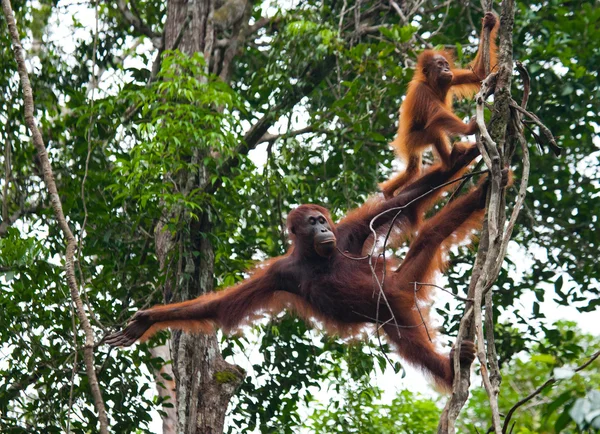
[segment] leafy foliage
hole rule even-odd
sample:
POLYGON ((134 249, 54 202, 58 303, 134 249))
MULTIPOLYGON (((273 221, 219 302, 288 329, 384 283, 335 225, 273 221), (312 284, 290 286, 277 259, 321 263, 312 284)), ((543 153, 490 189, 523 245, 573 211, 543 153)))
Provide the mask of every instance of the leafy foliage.
MULTIPOLYGON (((394 157, 387 144, 395 134, 398 107, 412 74, 411 61, 423 46, 421 36, 435 45, 456 47, 459 63, 472 58, 480 12, 473 3, 427 1, 408 25, 386 3, 315 1, 270 5, 276 19, 251 37, 236 57, 230 83, 223 82, 207 71, 201 55, 186 57, 176 51, 165 54, 157 80, 147 86, 154 54, 144 36, 127 24, 114 3, 98 3, 99 34, 94 45, 94 25, 81 13, 87 6, 43 1, 14 3, 31 70, 37 115, 48 147, 66 214, 81 244, 77 270, 97 337, 122 324, 137 308, 160 302, 165 275, 160 273, 152 236, 164 205, 180 211, 166 225, 173 233, 187 229, 180 216, 209 215, 214 229, 208 236, 215 249, 215 282, 224 287, 239 281, 254 262, 286 252, 283 223, 288 210, 305 201, 325 204, 337 218, 365 200, 391 171, 394 157), (269 132, 282 135, 258 146, 256 153, 240 154, 248 128, 268 113, 280 120, 269 132), (198 188, 179 190, 164 175, 206 170, 214 192, 198 188), (302 94, 313 73, 326 76, 309 94, 302 94), (237 159, 232 171, 222 170, 231 157, 237 159), (305 125, 311 127, 302 135, 290 134, 305 125), (98 88, 93 77, 101 72, 98 88), (69 37, 59 37, 67 26, 69 37)), ((526 65, 533 79, 529 105, 556 135, 565 155, 556 159, 544 152, 532 152, 532 173, 526 208, 515 232, 512 252, 494 289, 497 343, 505 375, 501 403, 506 409, 522 394, 511 388, 511 377, 526 390, 540 384, 556 367, 573 366, 596 341, 569 326, 548 324, 544 314, 555 305, 574 306, 582 312, 597 311, 600 289, 597 274, 599 164, 600 84, 597 75, 600 9, 593 0, 570 3, 555 1, 518 1, 514 56, 526 65), (514 356, 524 350, 535 357, 514 356)), ((2 222, 17 214, 16 222, 0 236, 0 432, 65 431, 68 419, 72 432, 88 432, 96 422, 82 363, 82 334, 74 322, 61 262, 65 246, 51 215, 32 144, 26 134, 21 96, 7 32, 0 32, 0 126, 2 222)), ((300 425, 319 432, 426 432, 434 430, 437 412, 434 402, 403 391, 392 403, 380 405, 380 392, 369 378, 387 365, 377 343, 347 345, 308 331, 307 324, 285 315, 255 332, 263 359, 254 365, 229 414, 231 431, 295 432, 300 425), (329 387, 337 396, 329 403, 319 405, 308 421, 303 417, 306 405, 316 405, 318 387, 329 387)), ((124 352, 97 347, 98 373, 114 432, 149 432, 150 412, 160 407, 148 369, 156 365, 145 344, 124 352)), ((519 431, 595 429, 597 367, 549 389, 538 412, 519 412, 519 431)), ((457 294, 464 294, 473 260, 470 250, 453 251, 447 286, 457 294)), ((161 32, 166 12, 164 3, 139 0, 136 11, 154 32, 161 32)), ((488 428, 483 396, 476 393, 463 426, 488 428)), ((445 332, 455 333, 461 311, 452 303, 440 307, 445 332)), ((224 352, 237 358, 256 343, 240 337, 223 343, 224 352)), ((267 8, 257 2, 251 14, 257 21, 267 8)), ((471 114, 471 104, 463 103, 458 113, 471 114)), ((516 78, 513 94, 519 96, 522 85, 516 78)))
MULTIPOLYGON (((582 334, 573 323, 560 322, 555 324, 556 337, 545 340, 531 350, 531 356, 516 358, 507 364, 503 372, 504 381, 501 386, 499 404, 501 413, 506 414, 515 403, 530 394, 551 377, 558 378, 557 383, 544 389, 542 393, 516 411, 512 418, 511 427, 514 422, 514 433, 525 434, 537 432, 585 432, 597 422, 597 409, 598 384, 600 384, 600 364, 598 359, 584 370, 575 374, 574 369, 583 362, 598 348, 598 337, 582 334), (557 338, 567 344, 557 345, 557 338)), ((461 420, 461 432, 477 433, 487 429, 491 418, 486 393, 483 388, 475 390, 465 409, 465 418, 461 420)))
MULTIPOLYGON (((197 54, 189 58, 177 51, 164 53, 162 68, 152 85, 123 90, 114 100, 125 99, 139 112, 139 122, 128 132, 135 143, 128 152, 115 153, 114 175, 117 182, 109 186, 117 199, 127 198, 138 204, 140 211, 160 211, 159 201, 170 208, 179 204, 194 217, 194 210, 205 207, 210 201, 210 197, 203 197, 199 188, 185 193, 177 190, 171 178, 171 188, 165 188, 165 178, 186 171, 207 170, 211 173, 219 173, 218 169, 225 159, 231 156, 236 144, 234 128, 236 124, 235 118, 230 114, 215 111, 214 107, 223 107, 228 113, 237 108, 236 96, 229 87, 216 77, 205 75, 205 63, 201 55, 197 54), (204 150, 202 161, 192 161, 190 157, 194 148, 204 150)), ((109 104, 114 101, 105 101, 106 108, 110 109, 109 104)), ((211 181, 218 179, 216 174, 211 181)))
POLYGON ((379 434, 396 433, 416 434, 426 432, 435 432, 439 419, 439 409, 434 401, 430 399, 423 399, 407 390, 400 392, 388 405, 377 405, 375 399, 379 397, 379 389, 371 389, 366 385, 362 385, 356 390, 347 390, 343 398, 343 402, 335 401, 329 405, 327 410, 319 409, 311 416, 310 430, 313 432, 350 433, 379 434))

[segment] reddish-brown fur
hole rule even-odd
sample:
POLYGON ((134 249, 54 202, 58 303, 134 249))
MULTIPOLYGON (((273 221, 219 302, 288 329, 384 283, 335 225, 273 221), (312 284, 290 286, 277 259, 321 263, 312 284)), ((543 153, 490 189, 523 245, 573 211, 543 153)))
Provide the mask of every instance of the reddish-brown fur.
MULTIPOLYGON (((435 167, 392 199, 374 201, 348 214, 336 227, 325 208, 315 205, 303 205, 291 212, 288 218, 288 229, 294 244, 286 255, 269 261, 258 268, 252 276, 241 284, 185 302, 155 307, 137 312, 125 329, 106 338, 109 345, 126 346, 168 327, 208 333, 216 325, 229 332, 263 314, 277 312, 287 308, 304 318, 321 322, 327 330, 344 336, 355 335, 369 323, 379 322, 402 357, 432 374, 441 386, 450 387, 453 379, 452 365, 447 354, 440 354, 429 340, 415 302, 428 299, 430 287, 422 286, 415 295, 413 282, 432 282, 435 274, 443 268, 442 254, 451 245, 470 236, 474 228, 479 226, 485 205, 486 185, 481 186, 453 202, 421 226, 401 266, 396 269, 380 261, 375 265, 378 275, 387 267, 383 290, 391 307, 391 312, 378 292, 367 260, 353 260, 346 256, 360 257, 371 234, 369 225, 373 217, 386 210, 390 210, 372 224, 380 234, 390 223, 397 211, 392 208, 407 205, 399 218, 403 226, 414 229, 439 192, 420 198, 432 188, 460 175, 478 153, 476 146, 465 149, 455 149, 452 156, 453 164, 450 168, 435 167), (327 256, 319 255, 313 246, 318 237, 310 235, 315 219, 323 217, 322 233, 336 235, 338 249, 329 250, 327 256)), ((461 362, 470 365, 474 357, 474 345, 466 341, 461 348, 461 362)), ((425 319, 427 309, 423 308, 425 319)))
POLYGON ((453 97, 469 97, 480 89, 481 82, 485 77, 485 66, 483 62, 483 33, 490 28, 490 64, 495 67, 497 49, 495 41, 499 24, 498 19, 490 12, 484 17, 479 50, 469 69, 458 69, 454 67, 452 55, 445 51, 426 50, 419 55, 413 79, 409 83, 406 98, 400 109, 399 124, 397 136, 391 144, 399 158, 406 164, 405 171, 381 184, 380 187, 385 197, 391 197, 399 188, 415 179, 421 171, 421 159, 423 151, 432 144, 443 165, 449 168, 451 144, 448 135, 469 135, 477 132, 477 126, 474 120, 466 124, 454 114, 452 107, 453 97), (449 64, 449 71, 442 71, 438 62, 440 56, 449 64))

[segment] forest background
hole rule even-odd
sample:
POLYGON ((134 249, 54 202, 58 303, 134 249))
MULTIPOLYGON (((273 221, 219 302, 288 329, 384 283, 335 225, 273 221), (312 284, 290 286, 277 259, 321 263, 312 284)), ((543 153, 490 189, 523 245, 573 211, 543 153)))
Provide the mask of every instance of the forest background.
MULTIPOLYGON (((77 241, 75 271, 83 304, 98 343, 104 334, 122 326, 136 309, 185 298, 238 282, 256 261, 283 254, 288 246, 284 230, 285 214, 300 203, 324 203, 337 219, 363 202, 397 167, 389 145, 397 126, 397 110, 413 72, 415 54, 430 45, 451 48, 462 65, 473 59, 483 10, 478 1, 381 1, 225 2, 162 2, 121 0, 114 2, 44 1, 13 2, 35 97, 35 116, 45 140, 65 214, 77 241)), ((532 163, 527 199, 494 292, 496 342, 503 376, 499 407, 504 413, 552 376, 561 379, 515 413, 515 432, 579 432, 600 427, 600 367, 597 361, 578 373, 572 371, 598 349, 597 315, 600 289, 597 264, 599 199, 600 11, 598 1, 517 1, 514 32, 514 58, 524 64, 531 76, 530 107, 553 132, 564 153, 558 158, 536 144, 537 128, 526 132, 532 163)), ((196 338, 191 349, 178 338, 172 346, 180 357, 170 365, 166 333, 129 351, 90 345, 111 432, 157 432, 162 417, 167 433, 183 405, 216 414, 213 427, 232 432, 334 432, 347 433, 430 432, 436 429, 443 400, 427 388, 421 374, 407 368, 376 340, 348 343, 320 334, 290 315, 282 315, 236 338, 196 338), (190 400, 173 407, 167 393, 173 379, 190 400), (178 380, 200 371, 198 384, 178 380), (208 390, 218 390, 211 402, 203 398, 208 390)), ((81 330, 64 270, 65 242, 49 203, 38 158, 25 125, 23 98, 8 32, 0 33, 0 160, 2 164, 0 242, 0 432, 86 432, 100 423, 84 361, 85 333, 81 330)), ((472 397, 458 421, 460 432, 483 432, 491 425, 486 396, 476 379, 472 397)), ((451 266, 442 285, 455 294, 465 295, 475 253, 463 247, 451 252, 451 266)), ((437 313, 446 343, 452 343, 463 310, 460 302, 438 290, 437 313)), ((456 108, 465 119, 473 115, 474 103, 462 101, 456 108)), ((189 413, 178 421, 189 433, 198 429, 189 413)), ((517 100, 524 87, 515 74, 512 94, 517 100)), ((5 16, 0 16, 0 28, 7 29, 5 16)))

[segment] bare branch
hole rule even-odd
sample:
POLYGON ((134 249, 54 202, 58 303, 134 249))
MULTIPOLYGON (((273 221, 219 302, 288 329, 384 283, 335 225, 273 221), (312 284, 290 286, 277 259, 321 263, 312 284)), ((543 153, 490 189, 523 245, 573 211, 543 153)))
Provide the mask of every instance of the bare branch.
POLYGON ((70 304, 69 302, 70 307, 71 319, 71 324, 73 335, 73 344, 75 349, 74 353, 73 364, 71 371, 69 394, 68 408, 67 413, 67 421, 66 430, 67 434, 71 434, 71 419, 73 407, 73 400, 75 384, 75 377, 78 369, 79 363, 78 357, 79 355, 78 346, 77 329, 74 309, 72 301, 70 304))
MULTIPOLYGON (((486 298, 486 322, 488 326, 488 337, 484 336, 482 313, 483 298, 487 289, 496 278, 503 260, 505 251, 502 241, 509 239, 510 235, 504 234, 505 213, 505 203, 502 166, 508 165, 507 156, 512 154, 507 151, 507 133, 511 111, 509 107, 512 64, 512 31, 514 18, 514 0, 504 0, 502 4, 499 56, 499 66, 496 73, 486 77, 476 98, 477 106, 477 123, 481 133, 478 137, 477 143, 485 163, 490 170, 490 185, 486 216, 481 236, 479 249, 473 270, 468 296, 473 302, 467 304, 461 324, 461 331, 457 339, 456 348, 465 339, 472 339, 476 336, 477 355, 481 364, 481 377, 487 392, 493 421, 493 432, 500 434, 500 417, 497 398, 501 379, 493 337, 489 331, 493 329, 492 304, 491 292, 486 298), (493 88, 495 98, 490 131, 485 124, 484 115, 485 100, 493 88)), ((455 357, 455 377, 452 396, 446 405, 438 427, 438 433, 455 433, 455 422, 468 397, 470 371, 460 368, 459 359, 455 357)), ((489 46, 489 31, 484 33, 483 47, 489 46)), ((493 3, 488 0, 485 5, 485 10, 490 11, 493 3)), ((486 67, 489 71, 489 60, 484 56, 486 67)))
POLYGON ((387 26, 383 25, 378 25, 370 26, 362 25, 364 26, 360 26, 357 30, 357 34, 361 36, 363 35, 370 34, 379 33, 381 28, 385 28, 387 26))
MULTIPOLYGON (((493 307, 492 292, 485 293, 484 289, 485 317, 485 328, 486 348, 487 352, 486 354, 489 367, 489 378, 490 388, 494 395, 495 406, 492 411, 498 411, 498 418, 497 422, 499 425, 499 420, 500 416, 499 411, 499 406, 497 402, 500 389, 501 380, 502 381, 495 342, 494 327, 494 314, 493 307)), ((502 259, 496 262, 502 264, 502 259)), ((492 420, 496 419, 494 416, 492 420)))
POLYGON ((258 20, 252 25, 248 26, 244 33, 246 37, 251 35, 257 32, 261 29, 269 25, 275 25, 281 22, 283 18, 282 16, 278 16, 270 18, 266 17, 262 17, 258 20))
MULTIPOLYGON (((225 38, 223 39, 219 39, 215 40, 214 45, 215 48, 225 48, 229 46, 230 40, 225 38)), ((269 45, 268 43, 267 45, 269 45)))
POLYGON ((42 208, 41 204, 37 203, 27 207, 21 208, 11 214, 5 219, 0 222, 0 238, 5 236, 11 226, 20 218, 27 215, 36 214, 42 208))
POLYGON ((66 240, 67 244, 65 255, 65 271, 72 300, 76 307, 76 311, 86 336, 84 350, 84 356, 87 374, 100 424, 100 433, 108 434, 108 420, 94 365, 94 336, 80 296, 74 270, 74 255, 76 247, 76 240, 66 220, 45 145, 41 134, 37 126, 34 115, 34 103, 32 90, 26 67, 19 35, 11 5, 9 0, 2 0, 2 6, 8 25, 15 59, 17 64, 23 95, 25 120, 32 137, 43 172, 44 181, 48 190, 50 201, 60 228, 66 240))
POLYGON ((242 16, 235 20, 232 31, 232 35, 229 39, 228 45, 224 51, 223 55, 221 71, 219 75, 223 81, 228 82, 231 72, 231 67, 233 60, 239 49, 244 43, 246 39, 246 30, 249 25, 249 21, 251 17, 252 9, 252 2, 246 2, 243 4, 244 8, 241 12, 242 16))
MULTIPOLYGON (((97 65, 96 63, 95 67, 97 71, 96 74, 92 69, 92 80, 88 85, 86 91, 86 98, 90 98, 90 95, 96 90, 104 75, 108 70, 109 66, 108 64, 104 65, 97 65)), ((128 59, 131 54, 136 52, 137 47, 141 45, 143 41, 141 38, 136 38, 132 45, 125 50, 121 54, 113 55, 110 63, 112 66, 121 65, 128 59)))
MULTIPOLYGON (((518 408, 532 399, 536 396, 540 394, 546 387, 559 381, 554 377, 552 377, 544 383, 536 389, 536 390, 526 397, 517 402, 509 411, 506 416, 502 429, 502 433, 505 434, 513 414, 518 408)), ((586 368, 600 356, 600 350, 591 356, 589 360, 578 367, 573 372, 579 372, 586 368)))
POLYGON ((485 95, 490 87, 490 83, 495 82, 496 78, 496 74, 494 73, 488 76, 482 83, 481 89, 475 98, 477 106, 476 109, 476 120, 479 128, 479 132, 488 146, 485 146, 479 139, 477 142, 480 152, 487 167, 491 169, 493 164, 487 148, 491 147, 496 148, 497 145, 491 137, 485 123, 484 111, 485 107, 485 95))
POLYGON ((516 61, 515 64, 517 69, 521 76, 523 80, 524 87, 523 91, 523 95, 521 105, 522 109, 527 109, 527 105, 530 94, 530 77, 528 72, 524 66, 520 61, 516 61))
POLYGON ((249 26, 246 31, 246 35, 249 35, 255 33, 259 30, 267 25, 272 22, 272 18, 265 17, 261 17, 260 19, 256 21, 253 25, 249 26))
MULTIPOLYGON (((444 25, 449 13, 449 9, 451 2, 451 0, 447 0, 445 4, 446 8, 446 10, 440 23, 437 29, 430 34, 429 39, 438 34, 442 29, 444 25)), ((488 52, 484 49, 484 53, 488 52)))
MULTIPOLYGON (((522 127, 519 128, 520 121, 514 114, 512 118, 513 128, 517 139, 521 146, 523 164, 520 185, 516 200, 507 226, 502 241, 500 248, 500 258, 504 258, 507 252, 507 248, 515 225, 519 214, 524 204, 527 189, 530 170, 530 161, 528 148, 522 133, 522 127)), ((492 275, 497 276, 500 271, 502 265, 502 261, 498 259, 492 275)), ((484 290, 484 294, 491 289, 493 281, 490 281, 484 290)))
POLYGON ((510 106, 525 115, 529 118, 539 127, 546 139, 550 147, 556 156, 561 156, 562 149, 556 142, 554 137, 552 133, 542 122, 536 115, 518 105, 514 100, 512 100, 510 106))
POLYGON ((409 22, 406 16, 400 7, 394 0, 390 0, 389 2, 391 6, 396 12, 400 18, 404 26, 405 25, 409 22))
MULTIPOLYGON (((227 176, 239 161, 238 155, 247 155, 250 150, 254 149, 264 135, 268 130, 279 118, 282 113, 291 109, 305 96, 310 94, 323 80, 332 70, 335 63, 335 56, 329 56, 312 68, 307 68, 305 73, 301 74, 306 82, 291 89, 287 94, 283 96, 279 103, 267 109, 264 115, 247 131, 242 142, 234 152, 234 156, 229 159, 220 167, 219 172, 220 176, 227 176)), ((208 184, 204 186, 205 191, 209 194, 213 192, 222 184, 218 181, 213 184, 208 184)))
POLYGON ((161 35, 153 31, 147 24, 143 22, 141 18, 133 13, 129 8, 125 0, 117 0, 117 6, 124 18, 127 23, 134 27, 137 32, 150 38, 155 48, 160 48, 161 35))
POLYGON ((258 142, 257 144, 268 142, 273 142, 279 139, 284 138, 289 138, 294 137, 308 133, 315 132, 315 128, 311 125, 301 129, 292 131, 288 131, 284 133, 280 134, 273 134, 265 133, 258 142))
POLYGON ((249 4, 248 0, 226 0, 218 9, 214 10, 212 17, 212 22, 215 28, 219 30, 223 30, 231 28, 234 24, 238 23, 246 11, 249 4))
MULTIPOLYGON (((9 202, 8 193, 8 189, 12 176, 12 171, 11 154, 12 144, 10 138, 10 126, 8 121, 6 127, 6 139, 4 145, 4 182, 2 196, 2 201, 1 212, 0 216, 2 219, 2 224, 9 219, 9 215, 8 206, 9 202)), ((0 228, 0 236, 2 236, 2 232, 0 228)), ((1 223, 0 226, 1 229, 1 223)))
POLYGON ((447 289, 443 287, 436 284, 423 282, 409 282, 424 286, 431 286, 443 291, 451 295, 458 300, 465 302, 469 301, 473 301, 471 299, 459 296, 460 295, 455 294, 447 289))

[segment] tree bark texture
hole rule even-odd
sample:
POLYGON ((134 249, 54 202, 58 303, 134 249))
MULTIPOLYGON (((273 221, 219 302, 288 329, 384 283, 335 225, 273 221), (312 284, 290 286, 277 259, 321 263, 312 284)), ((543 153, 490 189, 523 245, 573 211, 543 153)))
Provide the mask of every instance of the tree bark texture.
MULTIPOLYGON (((200 336, 177 332, 172 335, 171 354, 176 385, 178 427, 177 433, 221 433, 227 404, 244 377, 242 370, 225 362, 221 357, 215 336, 200 336)), ((217 75, 225 82, 229 81, 236 54, 256 30, 267 23, 270 19, 262 19, 250 27, 252 3, 247 0, 229 0, 218 3, 214 0, 168 0, 163 49, 176 48, 188 55, 198 52, 203 52, 207 71, 217 75)), ((155 231, 156 251, 160 265, 167 277, 164 289, 165 303, 188 299, 213 290, 214 251, 208 236, 212 230, 210 210, 206 209, 197 220, 190 219, 182 209, 164 207, 163 215, 155 231), (165 225, 174 217, 185 225, 175 233, 165 232, 165 225)), ((283 92, 253 125, 247 131, 233 155, 219 167, 219 175, 226 176, 239 164, 238 155, 244 155, 254 148, 282 114, 287 113, 304 97, 310 94, 335 69, 335 55, 328 55, 307 66, 302 84, 283 92)), ((189 157, 193 167, 201 167, 197 172, 170 174, 170 179, 176 179, 178 191, 185 195, 198 187, 206 194, 213 194, 220 186, 220 182, 211 182, 211 175, 199 164, 211 151, 197 147, 189 157)), ((386 7, 374 6, 362 15, 354 13, 355 29, 348 29, 346 39, 351 42, 364 22, 368 22, 386 7)), ((153 73, 159 64, 155 62, 153 73)))
MULTIPOLYGON (((226 362, 222 357, 215 334, 201 335, 177 331, 173 333, 170 343, 170 355, 173 361, 173 373, 175 381, 175 411, 177 422, 176 432, 190 434, 194 433, 217 434, 223 431, 225 414, 229 402, 244 378, 243 370, 226 362)), ((167 274, 164 295, 165 302, 173 302, 191 299, 214 289, 214 251, 208 235, 212 230, 210 211, 200 213, 197 220, 190 218, 182 208, 164 208, 161 221, 157 226, 155 234, 156 252, 162 270, 167 274), (165 228, 166 223, 175 216, 184 223, 175 235, 165 228)), ((211 57, 214 39, 214 27, 211 19, 215 7, 214 0, 169 0, 167 7, 167 16, 164 31, 164 47, 169 50, 175 46, 182 52, 188 55, 203 52, 208 72, 212 69, 211 57)), ((185 195, 194 189, 207 184, 210 173, 202 168, 196 172, 182 172, 173 175, 181 192, 185 195)), ((196 148, 189 157, 193 163, 202 161, 204 151, 196 148)))
MULTIPOLYGON (((171 364, 165 363, 161 368, 155 371, 155 380, 157 384, 157 393, 161 399, 165 399, 169 406, 163 406, 162 410, 166 413, 162 417, 163 423, 163 434, 175 434, 177 425, 177 414, 174 405, 176 401, 176 392, 173 369, 171 364)), ((153 358, 160 358, 165 362, 171 360, 169 345, 160 345, 155 347, 150 348, 150 352, 153 358)))

